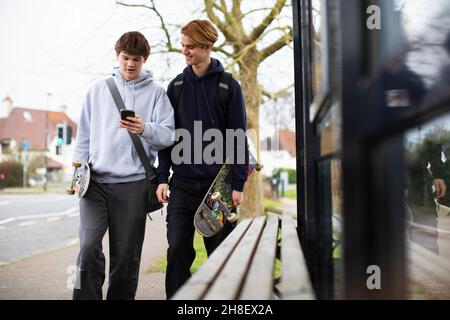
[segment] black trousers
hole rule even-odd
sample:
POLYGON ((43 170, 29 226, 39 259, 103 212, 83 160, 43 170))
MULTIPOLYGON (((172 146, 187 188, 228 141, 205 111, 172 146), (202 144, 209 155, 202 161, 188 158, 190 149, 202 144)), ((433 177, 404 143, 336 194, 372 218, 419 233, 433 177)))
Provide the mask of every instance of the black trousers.
MULTIPOLYGON (((175 177, 170 181, 170 198, 167 210, 167 238, 169 246, 167 253, 167 265, 165 282, 167 300, 191 277, 190 268, 196 256, 193 243, 195 228, 193 224, 193 219, 196 211, 213 181, 208 181, 202 182, 181 180, 175 177)), ((213 237, 203 238, 208 257, 231 232, 235 225, 226 221, 222 230, 213 237)))
POLYGON ((113 184, 101 184, 91 180, 89 188, 85 196, 80 199, 80 227, 79 231, 80 243, 80 250, 77 260, 77 276, 72 299, 102 299, 102 288, 105 278, 105 259, 102 249, 102 239, 107 229, 109 229, 109 241, 110 259, 109 282, 107 294, 107 299, 134 299, 137 287, 142 247, 144 239, 147 207, 148 185, 145 179, 136 182, 113 184))

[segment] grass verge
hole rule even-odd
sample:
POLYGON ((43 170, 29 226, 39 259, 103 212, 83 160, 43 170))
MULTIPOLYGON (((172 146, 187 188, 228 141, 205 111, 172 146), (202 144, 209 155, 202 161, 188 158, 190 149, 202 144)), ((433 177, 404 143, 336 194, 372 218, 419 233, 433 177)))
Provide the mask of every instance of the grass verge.
MULTIPOLYGON (((207 257, 206 249, 205 249, 202 236, 195 231, 194 240, 194 248, 196 252, 196 257, 190 269, 191 273, 195 273, 202 264, 206 261, 207 257)), ((167 258, 164 254, 160 259, 156 261, 151 265, 146 273, 165 272, 167 267, 167 258)))

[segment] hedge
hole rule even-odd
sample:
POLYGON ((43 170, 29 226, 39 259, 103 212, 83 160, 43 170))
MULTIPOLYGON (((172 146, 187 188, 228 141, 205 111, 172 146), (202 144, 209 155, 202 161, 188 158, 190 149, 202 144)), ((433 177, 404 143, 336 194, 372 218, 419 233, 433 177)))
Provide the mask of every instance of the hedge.
POLYGON ((22 186, 23 182, 23 166, 22 164, 18 162, 7 161, 5 162, 0 162, 0 175, 2 172, 5 176, 4 185, 6 187, 13 187, 22 186))

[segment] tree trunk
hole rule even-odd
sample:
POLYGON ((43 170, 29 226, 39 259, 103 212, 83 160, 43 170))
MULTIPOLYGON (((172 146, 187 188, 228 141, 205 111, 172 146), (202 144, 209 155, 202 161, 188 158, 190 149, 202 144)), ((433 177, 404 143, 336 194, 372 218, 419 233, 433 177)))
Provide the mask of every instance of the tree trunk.
MULTIPOLYGON (((258 58, 258 54, 256 50, 250 49, 239 64, 240 70, 240 83, 242 88, 246 106, 247 114, 247 129, 251 129, 256 135, 248 138, 252 139, 257 151, 256 157, 259 161, 259 109, 262 99, 262 94, 259 86, 257 80, 258 58)), ((258 216, 264 213, 262 201, 262 178, 260 173, 255 170, 251 176, 247 181, 244 188, 244 203, 240 206, 239 213, 241 218, 258 216)))

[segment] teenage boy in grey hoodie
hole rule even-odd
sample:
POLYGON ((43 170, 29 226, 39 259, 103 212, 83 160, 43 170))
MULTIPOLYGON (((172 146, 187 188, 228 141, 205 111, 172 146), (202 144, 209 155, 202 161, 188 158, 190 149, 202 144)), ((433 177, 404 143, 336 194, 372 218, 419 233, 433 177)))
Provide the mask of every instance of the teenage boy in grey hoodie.
POLYGON ((151 72, 142 69, 150 53, 150 47, 144 36, 138 32, 127 32, 118 39, 115 46, 119 67, 115 68, 112 75, 127 108, 135 111, 135 117, 128 117, 128 121, 122 120, 104 78, 94 82, 88 92, 82 110, 78 130, 74 159, 83 163, 90 162, 92 171, 90 185, 84 197, 80 199, 80 250, 77 262, 77 277, 73 295, 73 299, 102 299, 102 287, 105 277, 105 260, 102 250, 102 238, 109 228, 110 269, 107 299, 134 299, 137 286, 141 252, 144 237, 149 186, 146 179, 145 170, 137 153, 128 132, 140 136, 146 153, 152 163, 156 159, 157 151, 171 145, 174 132, 174 115, 172 106, 164 90, 153 81, 151 72))

